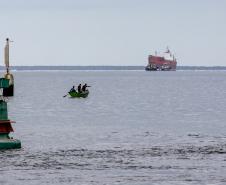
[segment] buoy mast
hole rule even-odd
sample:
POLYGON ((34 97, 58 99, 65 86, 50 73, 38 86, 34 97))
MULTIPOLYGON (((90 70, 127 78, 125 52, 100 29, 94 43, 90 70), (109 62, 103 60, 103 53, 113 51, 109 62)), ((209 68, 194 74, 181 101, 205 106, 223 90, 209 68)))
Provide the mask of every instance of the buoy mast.
POLYGON ((3 96, 13 96, 14 94, 14 80, 13 76, 9 71, 9 42, 13 42, 8 39, 10 38, 6 38, 6 44, 4 50, 4 58, 6 69, 6 75, 5 73, 4 78, 9 80, 9 86, 8 88, 4 88, 3 91, 3 96))

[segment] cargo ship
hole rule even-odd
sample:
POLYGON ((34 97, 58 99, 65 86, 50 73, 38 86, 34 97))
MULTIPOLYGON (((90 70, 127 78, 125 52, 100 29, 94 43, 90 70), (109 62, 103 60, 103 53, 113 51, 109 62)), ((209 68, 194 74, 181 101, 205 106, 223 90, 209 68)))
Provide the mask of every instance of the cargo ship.
POLYGON ((166 51, 167 52, 164 52, 162 56, 157 55, 157 53, 154 54, 156 55, 149 55, 148 60, 148 64, 145 69, 147 71, 175 71, 176 69, 177 63, 176 58, 172 54, 169 49, 168 47, 166 51))

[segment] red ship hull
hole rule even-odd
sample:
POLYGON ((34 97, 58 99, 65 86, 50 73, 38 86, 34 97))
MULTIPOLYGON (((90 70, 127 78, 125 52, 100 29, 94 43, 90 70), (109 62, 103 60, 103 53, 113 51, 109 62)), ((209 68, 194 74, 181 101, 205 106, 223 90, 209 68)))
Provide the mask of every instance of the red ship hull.
POLYGON ((145 69, 148 71, 175 71, 176 69, 177 63, 175 59, 171 60, 168 60, 163 57, 157 56, 149 55, 148 62, 148 64, 145 69))

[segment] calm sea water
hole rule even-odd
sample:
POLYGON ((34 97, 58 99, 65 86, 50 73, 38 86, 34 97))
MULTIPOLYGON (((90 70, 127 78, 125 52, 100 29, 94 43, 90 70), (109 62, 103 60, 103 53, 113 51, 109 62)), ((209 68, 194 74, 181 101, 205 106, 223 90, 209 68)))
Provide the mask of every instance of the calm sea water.
POLYGON ((9 99, 8 105, 9 113, 9 118, 16 121, 14 137, 21 140, 23 148, 20 150, 0 151, 0 184, 35 185, 45 184, 64 185, 70 184, 89 185, 168 185, 197 184, 226 185, 226 71, 186 71, 164 72, 126 71, 31 71, 14 72, 15 82, 15 97, 9 99), (91 84, 89 98, 83 99, 62 98, 73 85, 78 85, 78 83, 86 83, 91 84))

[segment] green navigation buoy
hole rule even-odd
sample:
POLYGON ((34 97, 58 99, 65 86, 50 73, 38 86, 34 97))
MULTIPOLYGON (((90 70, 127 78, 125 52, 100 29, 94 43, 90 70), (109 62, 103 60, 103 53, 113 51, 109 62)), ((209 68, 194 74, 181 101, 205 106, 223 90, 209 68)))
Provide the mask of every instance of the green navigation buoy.
MULTIPOLYGON (((15 123, 15 122, 8 119, 8 116, 7 103, 2 95, 0 95, 0 149, 16 149, 21 148, 21 144, 20 140, 14 139, 11 137, 9 135, 10 132, 13 132, 13 127, 12 129, 11 123, 15 123)), ((9 80, 4 78, 0 78, 0 89, 3 88, 3 89, 9 87, 9 80)))

